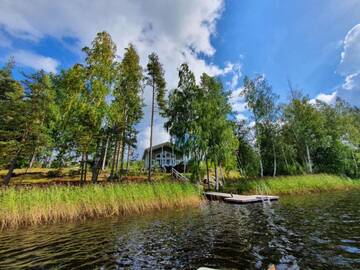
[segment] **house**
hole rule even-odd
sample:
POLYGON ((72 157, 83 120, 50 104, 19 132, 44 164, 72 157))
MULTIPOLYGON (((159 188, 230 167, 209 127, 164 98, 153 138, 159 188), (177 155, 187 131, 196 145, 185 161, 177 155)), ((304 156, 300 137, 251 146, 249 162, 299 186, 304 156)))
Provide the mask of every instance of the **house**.
MULTIPOLYGON (((152 148, 152 167, 156 168, 160 168, 167 169, 183 163, 185 159, 183 153, 175 147, 175 145, 169 142, 166 142, 161 144, 155 145, 152 148)), ((149 148, 146 148, 144 152, 143 157, 145 167, 148 171, 149 165, 149 148)))

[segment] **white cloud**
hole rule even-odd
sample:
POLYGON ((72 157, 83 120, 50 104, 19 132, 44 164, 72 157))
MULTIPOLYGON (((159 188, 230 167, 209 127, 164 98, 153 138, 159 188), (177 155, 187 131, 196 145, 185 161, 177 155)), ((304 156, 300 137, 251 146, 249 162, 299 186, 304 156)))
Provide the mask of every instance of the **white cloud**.
POLYGON ((243 89, 241 86, 240 88, 233 90, 229 98, 229 102, 232 107, 232 109, 235 114, 237 120, 243 120, 247 119, 246 115, 244 114, 247 110, 247 106, 242 96, 241 95, 241 91, 242 93, 243 89))
POLYGON ((337 89, 337 96, 356 106, 360 107, 360 72, 352 74, 351 74, 346 77, 345 81, 342 86, 337 89))
POLYGON ((338 71, 343 75, 346 75, 359 72, 360 70, 360 24, 357 24, 348 32, 344 40, 343 45, 343 51, 341 54, 341 61, 339 65, 338 71))
MULTIPOLYGON (((123 54, 123 49, 131 41, 139 52, 143 67, 147 61, 147 55, 154 51, 158 53, 165 69, 168 90, 177 86, 177 69, 181 63, 187 62, 198 79, 203 71, 211 75, 232 74, 229 86, 232 91, 230 102, 238 118, 245 117, 243 113, 246 109, 245 104, 239 94, 239 81, 241 77, 241 66, 236 73, 236 65, 228 62, 224 68, 205 61, 198 57, 198 52, 211 57, 216 52, 210 41, 210 37, 216 34, 216 22, 220 17, 224 8, 224 0, 193 0, 189 6, 189 1, 179 0, 166 1, 162 0, 143 1, 139 0, 109 0, 105 1, 71 0, 56 1, 38 0, 29 1, 14 0, 10 1, 0 1, 0 25, 8 34, 18 38, 26 39, 30 42, 38 42, 48 36, 62 40, 67 37, 73 37, 78 41, 75 46, 79 46, 73 51, 79 51, 82 46, 89 45, 97 32, 105 30, 111 34, 118 47, 119 54, 123 54)), ((344 48, 338 70, 344 77, 344 83, 330 94, 319 94, 318 98, 331 103, 337 95, 354 104, 360 104, 359 86, 360 56, 360 24, 356 24, 347 34, 343 42, 344 48)), ((55 71, 58 65, 57 60, 25 51, 15 51, 15 56, 18 63, 36 68, 42 68, 48 71, 55 71)), ((148 146, 149 142, 149 106, 146 106, 144 119, 139 126, 139 151, 148 146)), ((162 126, 163 119, 157 116, 154 131, 156 143, 169 138, 162 126)), ((0 46, 11 46, 11 40, 0 35, 0 46)), ((150 101, 150 92, 146 88, 144 96, 147 105, 150 101)))
POLYGON ((315 99, 310 100, 310 103, 315 104, 316 102, 316 100, 322 101, 329 104, 334 104, 336 100, 337 95, 337 91, 332 92, 334 93, 329 94, 319 93, 321 94, 317 95, 315 99))
POLYGON ((27 51, 22 50, 18 50, 11 54, 14 58, 16 63, 21 65, 30 67, 38 70, 42 69, 47 72, 52 72, 56 73, 56 70, 59 64, 57 60, 53 59, 53 58, 40 55, 27 51))
POLYGON ((338 72, 345 77, 344 82, 340 86, 336 87, 334 91, 330 94, 326 94, 322 93, 317 96, 316 99, 321 100, 330 104, 335 102, 336 98, 339 97, 343 99, 353 105, 360 107, 360 24, 357 24, 348 32, 344 39, 343 44, 343 50, 341 54, 341 60, 338 67, 338 72))
MULTIPOLYGON (((35 0, 31 1, 14 0, 10 1, 0 1, 0 8, 2 15, 0 19, 0 24, 10 35, 36 42, 47 36, 55 37, 60 40, 67 37, 77 38, 77 52, 82 46, 89 45, 97 32, 105 30, 110 33, 118 48, 119 55, 123 55, 123 50, 130 42, 134 44, 141 58, 141 63, 145 68, 148 55, 155 50, 164 66, 168 90, 177 86, 177 69, 181 63, 187 62, 198 80, 204 71, 212 76, 226 74, 234 69, 230 62, 223 68, 199 58, 199 53, 209 56, 214 55, 215 50, 210 41, 210 37, 216 34, 216 24, 221 15, 224 8, 223 0, 193 0, 190 5, 188 1, 178 0, 167 1, 163 0, 142 1, 138 0, 119 0, 97 1, 79 0, 75 1, 69 0, 57 1, 35 0)), ((149 145, 148 139, 149 121, 149 105, 145 109, 145 116, 139 127, 139 151, 149 145)), ((154 130, 155 142, 168 138, 160 122, 164 120, 157 116, 157 123, 154 130)), ((149 104, 151 93, 145 88, 144 100, 146 104, 149 104)), ((51 66, 51 61, 47 61, 48 65, 51 66)), ((26 61, 28 65, 33 61, 26 61)))
POLYGON ((247 109, 246 104, 244 101, 243 97, 241 95, 243 88, 239 86, 241 76, 242 78, 242 73, 241 69, 242 67, 240 63, 228 63, 226 67, 224 69, 225 72, 231 76, 231 78, 226 84, 229 89, 230 89, 231 93, 229 98, 229 102, 231 106, 237 120, 243 120, 247 119, 247 118, 244 113, 247 109))

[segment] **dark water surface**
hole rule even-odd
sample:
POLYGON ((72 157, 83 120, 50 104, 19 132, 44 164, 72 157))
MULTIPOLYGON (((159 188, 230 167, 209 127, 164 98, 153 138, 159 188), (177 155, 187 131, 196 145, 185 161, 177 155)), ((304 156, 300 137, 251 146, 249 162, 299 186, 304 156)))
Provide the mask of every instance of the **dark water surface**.
POLYGON ((0 269, 195 269, 201 266, 206 266, 221 269, 266 269, 271 264, 275 264, 278 269, 360 269, 360 192, 342 192, 300 196, 282 197, 280 202, 269 204, 261 204, 241 206, 214 202, 205 204, 199 209, 170 210, 148 215, 87 221, 83 223, 52 225, 0 232, 0 269))

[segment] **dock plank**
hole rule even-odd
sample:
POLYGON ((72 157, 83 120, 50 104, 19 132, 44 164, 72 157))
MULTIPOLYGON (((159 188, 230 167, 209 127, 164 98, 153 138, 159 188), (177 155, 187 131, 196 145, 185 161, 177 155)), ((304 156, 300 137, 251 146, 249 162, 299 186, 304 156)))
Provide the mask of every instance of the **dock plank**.
POLYGON ((232 197, 228 197, 224 199, 224 202, 231 203, 239 204, 254 203, 258 202, 275 201, 279 199, 279 197, 278 196, 274 196, 256 195, 245 196, 241 195, 235 195, 232 197))
POLYGON ((228 198, 232 196, 230 193, 213 192, 205 192, 206 197, 209 199, 217 200, 220 199, 228 198))
POLYGON ((263 195, 242 195, 226 193, 218 192, 205 192, 206 197, 210 200, 221 200, 227 203, 242 204, 251 203, 262 202, 271 201, 275 201, 279 199, 279 197, 277 196, 263 195))

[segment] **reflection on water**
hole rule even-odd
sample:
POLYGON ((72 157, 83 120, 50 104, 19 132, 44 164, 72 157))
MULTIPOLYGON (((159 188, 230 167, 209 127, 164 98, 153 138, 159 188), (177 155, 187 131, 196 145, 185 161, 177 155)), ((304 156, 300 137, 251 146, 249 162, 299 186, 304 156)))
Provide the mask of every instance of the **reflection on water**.
POLYGON ((275 264, 278 269, 360 269, 360 193, 332 193, 317 195, 283 197, 279 203, 240 206, 214 202, 205 204, 199 209, 190 209, 174 210, 142 216, 87 221, 82 223, 42 226, 4 232, 0 232, 0 269, 7 269, 123 269, 195 269, 201 266, 225 269, 265 269, 271 264, 275 264))

